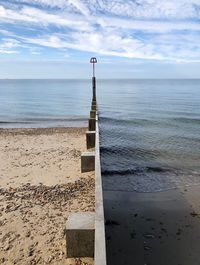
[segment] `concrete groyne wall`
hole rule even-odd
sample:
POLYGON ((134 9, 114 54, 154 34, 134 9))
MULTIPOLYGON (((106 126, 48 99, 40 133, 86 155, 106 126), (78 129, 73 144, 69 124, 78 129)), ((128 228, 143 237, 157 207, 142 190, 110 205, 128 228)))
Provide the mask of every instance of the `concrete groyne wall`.
POLYGON ((98 112, 96 115, 96 137, 95 158, 95 197, 96 195, 95 219, 95 265, 106 265, 106 252, 105 233, 105 225, 103 200, 102 179, 101 173, 100 154, 100 150, 99 131, 99 127, 98 112))
POLYGON ((92 80, 93 88, 93 94, 91 106, 90 116, 88 122, 88 130, 86 133, 86 143, 88 151, 81 154, 81 171, 84 172, 95 171, 95 212, 79 213, 72 214, 69 218, 66 225, 67 253, 67 257, 94 257, 94 265, 106 265, 106 251, 105 230, 104 209, 103 202, 102 179, 101 172, 100 153, 99 130, 99 124, 98 109, 96 97, 96 80, 94 76, 92 80))

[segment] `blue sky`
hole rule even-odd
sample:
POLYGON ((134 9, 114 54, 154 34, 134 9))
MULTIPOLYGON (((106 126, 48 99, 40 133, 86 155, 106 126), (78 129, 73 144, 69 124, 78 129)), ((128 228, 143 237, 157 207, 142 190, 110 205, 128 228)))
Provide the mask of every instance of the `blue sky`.
POLYGON ((0 78, 88 78, 91 73, 89 65, 89 57, 94 56, 98 57, 97 75, 102 78, 200 78, 200 0, 70 0, 0 0, 0 78))

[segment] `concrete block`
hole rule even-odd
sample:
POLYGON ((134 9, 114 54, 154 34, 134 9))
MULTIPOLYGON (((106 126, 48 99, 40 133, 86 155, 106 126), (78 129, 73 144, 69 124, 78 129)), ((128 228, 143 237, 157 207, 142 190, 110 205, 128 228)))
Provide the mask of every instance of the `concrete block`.
POLYGON ((86 139, 87 149, 94 148, 95 146, 95 142, 96 132, 94 131, 87 131, 86 134, 86 139))
POLYGON ((95 131, 96 129, 96 119, 94 118, 90 118, 88 121, 88 130, 91 131, 95 131))
POLYGON ((95 119, 96 117, 96 113, 98 113, 94 110, 93 110, 91 111, 90 112, 90 118, 91 118, 95 119))
POLYGON ((82 173, 87 172, 94 171, 95 169, 95 152, 85 152, 81 154, 81 171, 82 173))
POLYGON ((93 99, 92 101, 92 105, 97 105, 97 101, 93 99))
POLYGON ((94 257, 94 248, 95 226, 95 213, 93 212, 86 212, 84 213, 72 213, 69 217, 66 223, 66 254, 67 258, 73 258, 90 257, 94 257))
POLYGON ((91 110, 92 110, 96 111, 97 109, 97 105, 91 105, 91 110))
POLYGON ((93 107, 97 108, 97 104, 93 104, 92 102, 91 107, 92 108, 93 107))

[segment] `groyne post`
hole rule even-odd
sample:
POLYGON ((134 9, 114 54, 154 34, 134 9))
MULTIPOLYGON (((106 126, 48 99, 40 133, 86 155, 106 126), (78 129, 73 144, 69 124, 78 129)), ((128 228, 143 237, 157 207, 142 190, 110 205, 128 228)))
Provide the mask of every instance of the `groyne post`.
POLYGON ((86 134, 86 139, 87 149, 94 148, 95 146, 95 139, 96 131, 87 131, 86 134))
POLYGON ((96 110, 91 110, 90 113, 90 118, 91 118, 95 119, 96 117, 96 110))
POLYGON ((90 118, 88 121, 88 130, 91 131, 95 131, 96 129, 96 118, 90 118))
POLYGON ((93 152, 84 152, 83 154, 82 152, 81 159, 81 171, 82 173, 87 172, 94 171, 95 169, 95 153, 93 152))
POLYGON ((72 213, 69 217, 67 221, 66 228, 67 251, 67 258, 90 257, 94 257, 94 247, 95 227, 94 223, 95 217, 95 213, 87 212, 81 213, 83 212, 79 213, 72 213))

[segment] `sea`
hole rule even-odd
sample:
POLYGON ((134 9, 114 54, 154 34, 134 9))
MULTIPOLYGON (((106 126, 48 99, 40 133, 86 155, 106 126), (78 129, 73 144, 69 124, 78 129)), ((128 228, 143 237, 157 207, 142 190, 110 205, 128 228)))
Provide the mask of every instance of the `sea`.
POLYGON ((104 187, 107 190, 117 190, 126 191, 149 192, 160 191, 174 188, 180 185, 200 184, 200 80, 111 80, 101 82, 99 92, 100 117, 102 172, 106 179, 104 187))
MULTIPOLYGON (((106 232, 108 255, 108 265, 113 264, 143 264, 165 265, 183 264, 186 260, 183 255, 177 259, 177 263, 171 263, 166 259, 162 262, 154 257, 157 250, 151 251, 151 247, 144 245, 144 251, 137 251, 137 243, 135 251, 126 247, 131 244, 129 236, 133 235, 131 240, 135 240, 132 227, 134 223, 130 224, 125 221, 132 213, 128 210, 124 215, 124 209, 132 209, 133 199, 138 196, 142 198, 148 194, 155 194, 184 187, 200 185, 200 80, 180 79, 166 80, 144 79, 117 79, 107 80, 97 79, 97 98, 99 111, 101 159, 105 208, 105 217, 107 221, 106 232), (116 249, 116 239, 120 240, 117 235, 117 231, 122 234, 128 232, 124 238, 116 249), (137 257, 134 261, 134 252, 143 254, 143 259, 137 257), (123 230, 117 228, 123 225, 123 230), (121 219, 122 213, 125 217, 121 219), (119 204, 121 199, 123 203, 119 204)), ((86 126, 91 104, 92 89, 91 80, 0 80, 0 128, 18 128, 59 127, 68 126, 73 127, 86 126)), ((145 223, 141 228, 136 221, 134 229, 141 232, 140 241, 145 228, 145 223)), ((186 264, 199 264, 199 260, 194 263, 189 259, 186 264)), ((133 219, 137 217, 138 213, 134 213, 133 219)), ((165 253, 163 248, 160 253, 165 253)))
MULTIPOLYGON (((199 174, 200 164, 200 80, 129 80, 97 80, 97 93, 100 117, 102 172, 105 177, 105 189, 112 190, 125 190, 143 192, 160 191, 182 185, 198 184, 200 180, 199 174)), ((91 80, 0 80, 0 127, 7 128, 25 127, 86 126, 91 104, 91 80)))
POLYGON ((35 128, 42 127, 49 128, 47 127, 80 126, 86 126, 90 105, 91 97, 90 80, 0 80, 0 128, 35 128))

